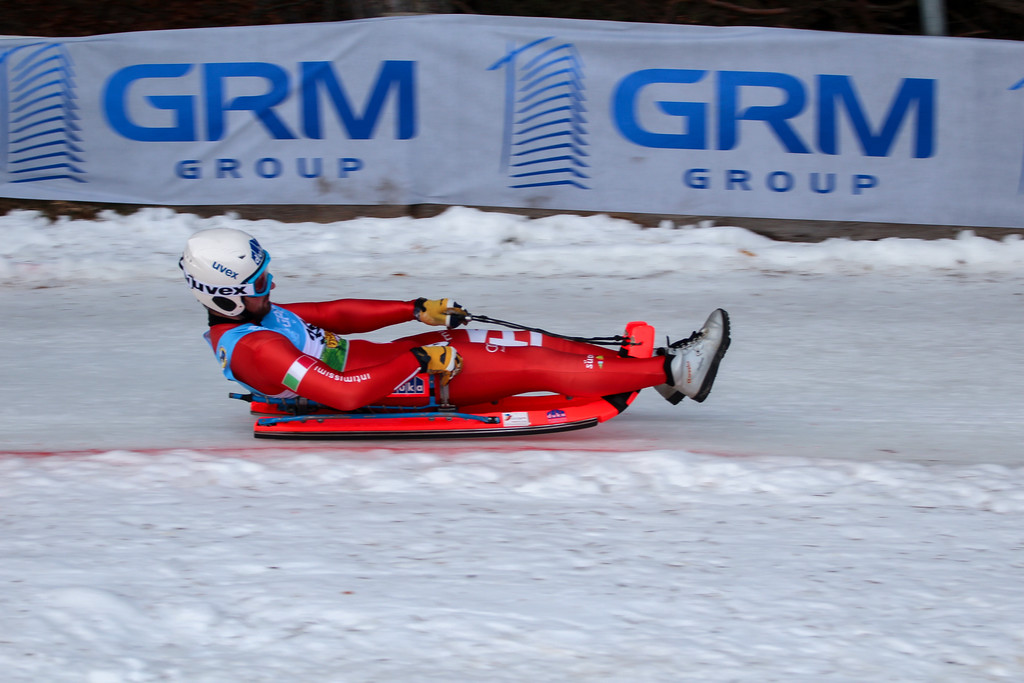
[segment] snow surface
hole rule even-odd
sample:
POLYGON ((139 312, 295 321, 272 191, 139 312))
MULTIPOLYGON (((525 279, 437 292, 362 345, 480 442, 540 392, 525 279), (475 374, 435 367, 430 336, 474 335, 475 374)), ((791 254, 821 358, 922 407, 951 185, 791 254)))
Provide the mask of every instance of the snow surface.
MULTIPOLYGON (((338 682, 1024 681, 1024 402, 1020 388, 1024 356, 1024 240, 980 238, 779 243, 737 227, 664 225, 652 230, 609 218, 560 216, 539 220, 456 208, 432 219, 361 219, 328 225, 197 217, 153 209, 90 221, 48 221, 29 211, 0 216, 0 352, 7 391, 0 412, 0 670, 3 682, 338 682), (626 414, 590 430, 531 438, 444 442, 286 443, 253 441, 245 404, 233 401, 201 336, 205 316, 182 285, 176 263, 185 238, 197 229, 226 225, 252 231, 271 250, 278 301, 351 296, 394 298, 452 295, 472 311, 570 333, 614 335, 628 319, 645 319, 673 338, 687 335, 717 305, 733 314, 734 342, 709 401, 673 407, 646 391, 626 414)), ((421 328, 412 323, 370 337, 406 335, 421 328)))

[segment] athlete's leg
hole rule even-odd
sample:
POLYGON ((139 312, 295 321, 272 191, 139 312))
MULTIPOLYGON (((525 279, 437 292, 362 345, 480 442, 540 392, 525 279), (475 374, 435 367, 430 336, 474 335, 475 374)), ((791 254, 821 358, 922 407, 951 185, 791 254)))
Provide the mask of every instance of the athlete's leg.
POLYGON ((410 337, 389 342, 379 343, 362 340, 350 340, 346 360, 346 369, 356 369, 362 367, 368 367, 388 362, 395 358, 408 353, 410 349, 422 346, 439 343, 446 341, 439 332, 429 332, 414 337, 410 337))
POLYGON ((522 393, 544 391, 574 396, 602 396, 632 391, 665 383, 666 377, 663 357, 640 359, 619 357, 617 351, 598 346, 543 336, 531 339, 520 333, 513 339, 481 335, 483 330, 447 330, 425 333, 385 343, 375 343, 359 340, 350 341, 346 370, 386 363, 415 347, 447 341, 458 350, 463 359, 462 370, 449 384, 450 400, 463 405, 492 401, 522 393), (530 345, 531 340, 545 345, 530 345), (549 340, 557 349, 547 346, 549 340))
POLYGON ((530 392, 545 391, 573 396, 603 396, 638 390, 666 382, 664 359, 660 357, 643 359, 621 358, 615 353, 600 349, 600 354, 573 354, 542 347, 522 346, 505 347, 477 344, 457 345, 463 360, 462 371, 448 385, 452 402, 463 405, 492 401, 505 397, 530 392))

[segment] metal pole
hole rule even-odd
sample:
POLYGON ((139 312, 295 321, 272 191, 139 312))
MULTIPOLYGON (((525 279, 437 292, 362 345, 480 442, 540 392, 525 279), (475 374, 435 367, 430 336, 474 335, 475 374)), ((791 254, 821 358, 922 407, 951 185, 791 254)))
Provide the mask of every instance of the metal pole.
POLYGON ((944 0, 919 0, 921 19, 923 30, 926 35, 939 36, 947 35, 946 18, 944 0))

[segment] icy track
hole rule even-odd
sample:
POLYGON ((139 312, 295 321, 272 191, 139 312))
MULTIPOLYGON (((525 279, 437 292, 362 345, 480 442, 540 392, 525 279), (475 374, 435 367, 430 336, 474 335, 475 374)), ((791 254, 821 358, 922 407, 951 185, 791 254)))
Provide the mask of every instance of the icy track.
MULTIPOLYGON (((155 210, 91 221, 49 221, 26 211, 0 217, 0 349, 6 392, 0 415, 0 681, 15 683, 222 683, 701 682, 1024 681, 1024 315, 1024 240, 989 241, 966 232, 957 240, 779 244, 739 228, 706 225, 649 229, 603 217, 528 219, 454 208, 432 219, 365 219, 326 225, 207 219, 155 210), (615 334, 627 320, 644 319, 672 338, 687 335, 717 305, 733 314, 734 342, 709 401, 671 406, 652 393, 611 422, 583 432, 510 440, 287 444, 251 440, 249 419, 201 339, 205 317, 180 280, 176 263, 185 238, 195 230, 226 224, 254 232, 272 253, 278 301, 353 296, 396 298, 452 295, 472 311, 570 333, 615 334)), ((398 336, 420 329, 412 323, 374 337, 398 336)))

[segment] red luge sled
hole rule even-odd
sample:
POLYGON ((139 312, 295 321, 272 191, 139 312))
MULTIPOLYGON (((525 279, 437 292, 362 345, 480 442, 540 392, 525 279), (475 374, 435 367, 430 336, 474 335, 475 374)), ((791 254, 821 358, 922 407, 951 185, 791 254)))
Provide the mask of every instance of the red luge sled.
MULTIPOLYGON (((355 411, 343 412, 301 398, 278 399, 255 394, 231 394, 231 397, 251 402, 251 413, 258 416, 253 428, 255 437, 287 439, 373 439, 474 437, 540 434, 587 428, 608 420, 623 412, 640 392, 633 392, 603 397, 572 397, 553 394, 512 396, 492 403, 456 407, 446 402, 443 389, 435 386, 432 377, 422 373, 400 387, 387 398, 420 399, 422 403, 413 407, 388 405, 368 406, 355 411)), ((653 350, 654 328, 643 322, 631 322, 627 326, 621 353, 634 357, 651 357, 653 350)))

